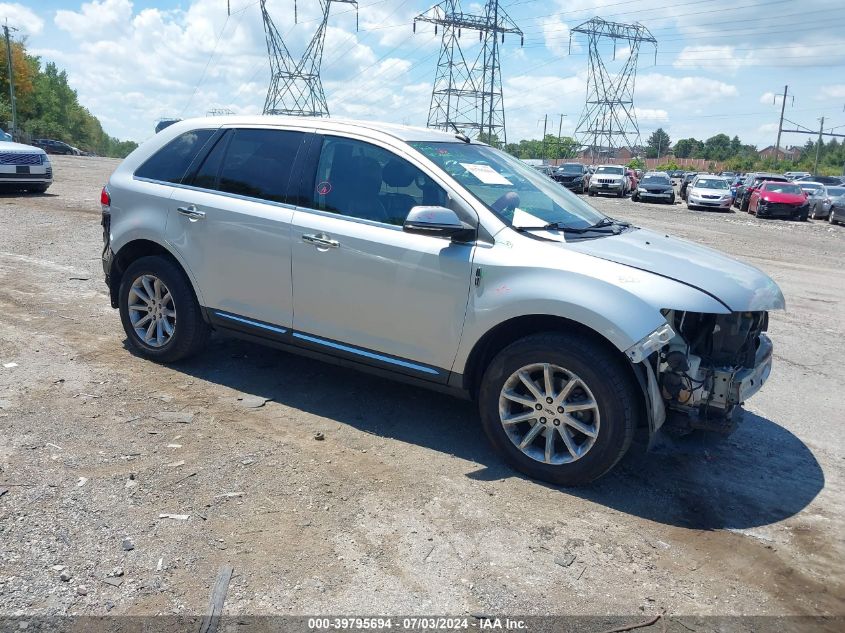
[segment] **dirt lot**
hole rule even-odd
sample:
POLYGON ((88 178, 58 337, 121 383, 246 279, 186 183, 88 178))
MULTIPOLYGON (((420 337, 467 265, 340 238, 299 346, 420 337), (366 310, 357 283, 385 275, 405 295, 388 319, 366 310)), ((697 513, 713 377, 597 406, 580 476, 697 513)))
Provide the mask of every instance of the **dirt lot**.
POLYGON ((711 245, 762 268, 781 285, 789 310, 771 315, 776 362, 771 381, 752 401, 742 428, 724 442, 701 436, 662 442, 649 454, 640 440, 613 473, 588 489, 560 490, 521 477, 504 467, 485 445, 472 404, 242 342, 215 336, 207 353, 187 363, 165 368, 129 354, 117 312, 110 308, 100 266, 99 190, 117 161, 58 157, 55 162, 57 180, 46 196, 5 195, 0 198, 0 488, 0 566, 0 614, 191 614, 204 612, 218 567, 227 562, 236 568, 224 609, 229 614, 409 613, 626 614, 845 614, 845 448, 842 385, 845 381, 845 229, 820 222, 759 221, 746 215, 690 212, 683 207, 600 198, 595 205, 616 217, 711 245))

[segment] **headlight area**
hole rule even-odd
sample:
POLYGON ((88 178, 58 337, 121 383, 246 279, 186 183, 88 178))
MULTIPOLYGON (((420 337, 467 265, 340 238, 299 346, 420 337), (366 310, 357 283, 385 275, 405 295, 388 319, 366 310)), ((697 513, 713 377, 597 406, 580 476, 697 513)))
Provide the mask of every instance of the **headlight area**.
POLYGON ((697 429, 731 433, 739 422, 740 405, 760 389, 770 374, 772 359, 772 343, 764 333, 768 326, 768 312, 737 312, 726 314, 712 314, 670 310, 664 310, 665 324, 625 352, 633 364, 643 362, 648 379, 647 394, 651 401, 652 431, 664 424, 682 434, 697 429))

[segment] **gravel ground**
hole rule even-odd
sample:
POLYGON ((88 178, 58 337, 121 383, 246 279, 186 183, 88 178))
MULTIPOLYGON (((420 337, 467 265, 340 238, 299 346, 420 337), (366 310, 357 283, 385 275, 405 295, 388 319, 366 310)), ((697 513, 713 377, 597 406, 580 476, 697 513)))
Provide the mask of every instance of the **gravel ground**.
POLYGON ((743 426, 726 441, 703 436, 661 441, 649 453, 640 439, 615 471, 590 488, 563 490, 519 477, 487 449, 472 404, 235 340, 216 337, 204 355, 176 366, 157 366, 129 353, 117 314, 109 305, 100 267, 99 189, 117 163, 108 159, 56 157, 56 182, 46 196, 3 195, 0 203, 0 614, 194 614, 204 612, 219 565, 231 564, 235 570, 224 609, 226 614, 411 613, 452 614, 494 613, 764 615, 845 614, 844 448, 840 386, 845 380, 843 228, 820 222, 760 221, 748 215, 690 212, 682 205, 636 204, 629 200, 593 199, 595 206, 615 216, 712 246, 761 267, 783 287, 789 310, 771 315, 776 365, 769 383, 751 402, 743 426))

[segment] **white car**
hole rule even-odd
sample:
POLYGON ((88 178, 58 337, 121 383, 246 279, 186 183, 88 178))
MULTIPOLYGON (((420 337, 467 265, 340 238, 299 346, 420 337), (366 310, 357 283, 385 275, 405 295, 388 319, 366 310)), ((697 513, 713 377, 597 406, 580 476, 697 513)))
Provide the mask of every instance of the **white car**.
POLYGON ((6 141, 0 141, 0 186, 4 189, 22 189, 37 193, 44 193, 53 182, 53 172, 51 162, 47 154, 43 149, 28 145, 6 141))
POLYGON ((696 177, 689 186, 687 194, 687 208, 691 210, 697 208, 709 208, 723 210, 730 210, 732 202, 732 196, 729 185, 725 179, 719 176, 706 175, 696 177))

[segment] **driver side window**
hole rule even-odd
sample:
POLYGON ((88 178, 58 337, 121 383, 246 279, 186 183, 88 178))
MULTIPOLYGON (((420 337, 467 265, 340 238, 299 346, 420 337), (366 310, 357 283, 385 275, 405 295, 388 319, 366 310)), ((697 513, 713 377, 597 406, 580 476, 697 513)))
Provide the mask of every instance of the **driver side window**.
POLYGON ((327 136, 324 140, 315 178, 312 203, 314 208, 347 216, 401 226, 412 207, 421 205, 432 206, 445 206, 447 201, 446 192, 422 171, 405 160, 386 150, 371 144, 347 138, 327 136))

